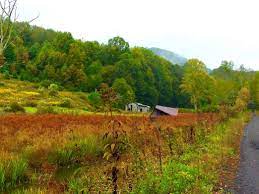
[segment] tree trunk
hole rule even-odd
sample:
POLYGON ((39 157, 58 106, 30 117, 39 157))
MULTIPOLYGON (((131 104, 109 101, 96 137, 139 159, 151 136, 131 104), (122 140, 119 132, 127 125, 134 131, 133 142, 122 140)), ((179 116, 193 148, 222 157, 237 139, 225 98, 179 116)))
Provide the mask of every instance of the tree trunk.
POLYGON ((4 67, 5 62, 4 51, 3 45, 0 43, 0 69, 3 65, 4 67))
POLYGON ((195 112, 197 113, 198 109, 197 103, 194 103, 195 112))

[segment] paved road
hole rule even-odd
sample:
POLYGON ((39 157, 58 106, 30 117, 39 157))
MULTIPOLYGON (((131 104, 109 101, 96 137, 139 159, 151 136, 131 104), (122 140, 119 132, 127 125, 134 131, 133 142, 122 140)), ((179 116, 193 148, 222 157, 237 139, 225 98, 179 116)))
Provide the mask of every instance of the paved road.
POLYGON ((254 116, 252 120, 248 125, 245 130, 243 141, 241 145, 241 156, 240 167, 236 181, 236 188, 234 193, 239 194, 259 194, 259 117, 254 116))

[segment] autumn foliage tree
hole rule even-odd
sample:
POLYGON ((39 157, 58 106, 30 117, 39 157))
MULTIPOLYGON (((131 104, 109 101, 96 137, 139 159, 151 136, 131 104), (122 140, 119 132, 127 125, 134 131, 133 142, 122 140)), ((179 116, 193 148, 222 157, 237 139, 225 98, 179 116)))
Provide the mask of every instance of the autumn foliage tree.
POLYGON ((248 88, 244 87, 239 91, 239 92, 238 96, 237 96, 235 104, 234 109, 236 112, 244 111, 247 107, 250 99, 250 93, 248 88))
POLYGON ((250 92, 252 101, 255 105, 255 106, 259 107, 259 72, 256 72, 254 77, 251 81, 250 86, 250 92))

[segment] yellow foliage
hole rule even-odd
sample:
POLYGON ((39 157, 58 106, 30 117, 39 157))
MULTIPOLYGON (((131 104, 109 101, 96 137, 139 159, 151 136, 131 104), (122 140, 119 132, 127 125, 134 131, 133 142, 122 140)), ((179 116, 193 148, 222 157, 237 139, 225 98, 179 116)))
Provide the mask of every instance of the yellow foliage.
POLYGON ((13 92, 13 90, 12 89, 0 88, 0 94, 7 94, 13 92))
POLYGON ((30 96, 37 96, 41 94, 37 92, 28 91, 24 91, 26 92, 21 92, 24 94, 30 96))

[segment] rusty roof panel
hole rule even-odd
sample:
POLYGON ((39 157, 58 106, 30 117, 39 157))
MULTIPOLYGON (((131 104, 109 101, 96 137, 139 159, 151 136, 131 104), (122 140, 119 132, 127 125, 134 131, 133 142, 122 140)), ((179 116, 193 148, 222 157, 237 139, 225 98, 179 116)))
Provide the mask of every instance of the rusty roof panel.
POLYGON ((172 116, 177 116, 178 114, 178 110, 180 109, 176 108, 166 107, 158 105, 154 108, 165 113, 172 116))

